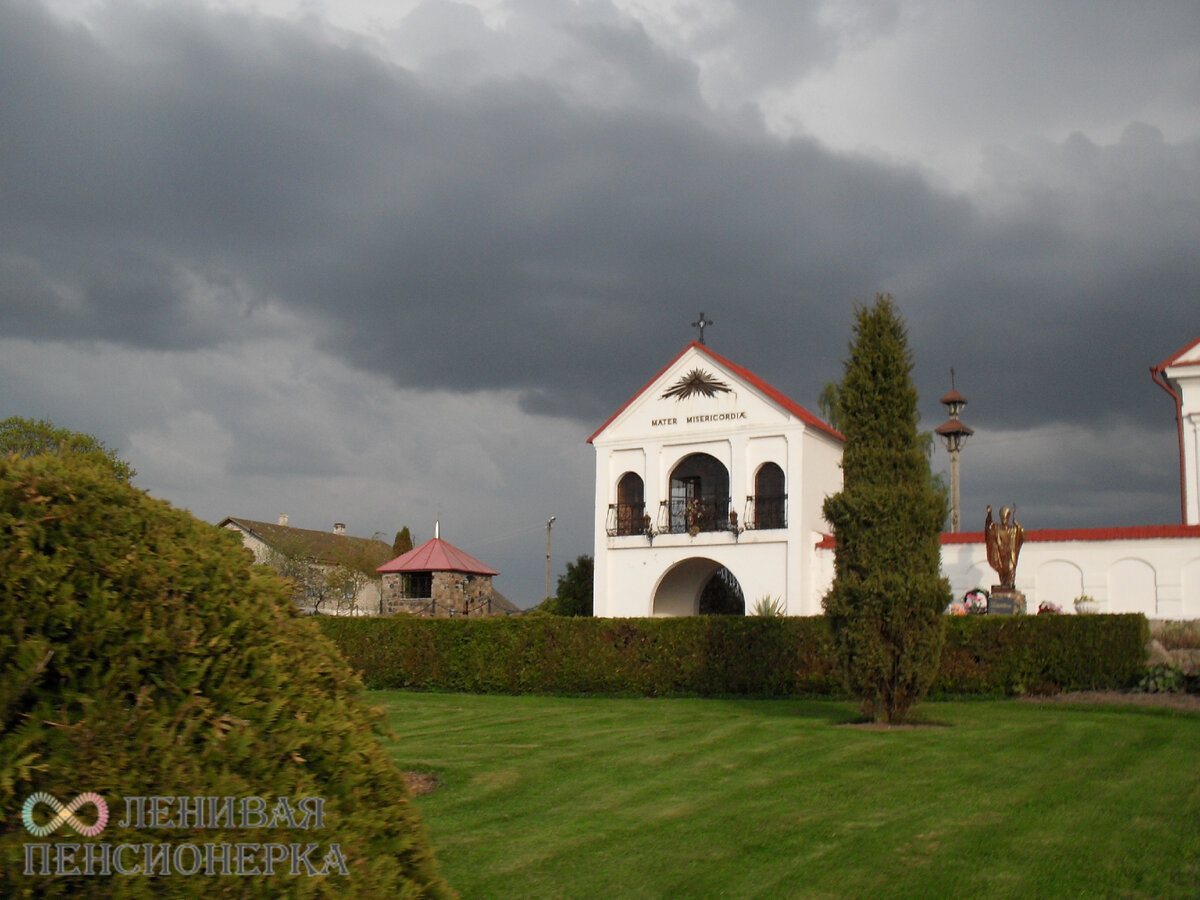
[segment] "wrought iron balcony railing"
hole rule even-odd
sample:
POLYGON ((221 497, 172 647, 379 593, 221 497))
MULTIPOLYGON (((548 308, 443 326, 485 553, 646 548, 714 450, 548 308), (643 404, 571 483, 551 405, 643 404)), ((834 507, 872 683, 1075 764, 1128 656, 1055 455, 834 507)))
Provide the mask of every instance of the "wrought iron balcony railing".
POLYGON ((663 500, 660 504, 658 529, 659 533, 685 533, 718 532, 731 530, 730 511, 731 498, 695 498, 685 499, 663 500))
POLYGON ((787 495, 748 496, 743 519, 743 525, 748 530, 782 529, 787 527, 787 495))
POLYGON ((645 534, 649 528, 650 522, 649 518, 645 513, 645 503, 634 503, 620 504, 609 504, 606 528, 608 536, 636 535, 645 534))

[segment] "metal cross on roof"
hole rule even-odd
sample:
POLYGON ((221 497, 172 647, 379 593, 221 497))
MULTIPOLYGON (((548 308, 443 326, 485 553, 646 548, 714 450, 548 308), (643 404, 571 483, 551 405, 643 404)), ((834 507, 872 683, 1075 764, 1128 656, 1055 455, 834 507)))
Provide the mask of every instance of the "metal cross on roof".
POLYGON ((716 324, 711 320, 706 320, 705 314, 701 312, 697 321, 692 323, 692 327, 696 327, 700 329, 699 344, 705 344, 704 333, 704 327, 716 324))

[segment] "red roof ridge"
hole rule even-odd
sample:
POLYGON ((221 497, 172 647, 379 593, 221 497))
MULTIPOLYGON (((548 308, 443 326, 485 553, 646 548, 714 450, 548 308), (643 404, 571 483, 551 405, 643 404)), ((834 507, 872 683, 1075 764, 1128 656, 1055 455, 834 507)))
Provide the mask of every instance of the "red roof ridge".
MULTIPOLYGON (((1133 540, 1191 538, 1200 538, 1200 525, 1156 525, 1152 526, 1135 526, 1067 529, 1042 529, 1025 532, 1026 543, 1049 542, 1133 540)), ((986 542, 983 531, 953 533, 945 532, 938 535, 941 545, 973 544, 986 542)), ((836 535, 822 535, 822 539, 816 543, 817 549, 836 550, 836 535)))
MULTIPOLYGON (((1200 525, 1153 525, 1149 526, 1135 526, 1063 529, 1041 529, 1026 531, 1025 538, 1026 543, 1039 542, 1137 540, 1172 538, 1200 538, 1200 525)), ((983 543, 985 539, 982 531, 943 534, 939 536, 942 544, 958 544, 983 543)))
POLYGON ((723 357, 697 341, 692 341, 636 392, 587 439, 587 443, 591 443, 621 414, 649 389, 651 385, 673 366, 691 349, 695 348, 735 374, 756 389, 768 396, 771 400, 808 425, 812 426, 843 442, 845 438, 836 430, 749 370, 723 357))
POLYGON ((1199 336, 1153 369, 1160 371, 1169 366, 1176 365, 1200 365, 1200 359, 1177 363, 1178 360, 1200 344, 1200 338, 1199 336))

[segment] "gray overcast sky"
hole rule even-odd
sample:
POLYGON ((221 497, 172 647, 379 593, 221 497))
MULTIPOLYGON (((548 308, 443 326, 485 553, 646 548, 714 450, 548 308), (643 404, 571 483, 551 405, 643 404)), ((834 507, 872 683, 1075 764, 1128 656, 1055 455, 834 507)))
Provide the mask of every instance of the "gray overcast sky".
POLYGON ((554 570, 592 548, 593 452, 584 439, 696 334, 688 324, 705 311, 710 345, 812 409, 823 383, 840 378, 854 305, 891 291, 908 323, 926 428, 940 424, 952 366, 976 434, 963 454, 964 526, 979 527, 985 504, 1016 503, 1027 528, 1151 524, 1180 520, 1174 406, 1147 371, 1200 333, 1200 5, 1184 2, 808 2, 623 0, 446 2, 0 0, 0 414, 39 417, 100 436, 136 465, 139 486, 206 519, 291 517, 292 525, 391 536, 404 524, 425 540, 440 517, 443 536, 503 572, 496 585, 522 607, 542 595, 546 520, 554 514, 554 570))

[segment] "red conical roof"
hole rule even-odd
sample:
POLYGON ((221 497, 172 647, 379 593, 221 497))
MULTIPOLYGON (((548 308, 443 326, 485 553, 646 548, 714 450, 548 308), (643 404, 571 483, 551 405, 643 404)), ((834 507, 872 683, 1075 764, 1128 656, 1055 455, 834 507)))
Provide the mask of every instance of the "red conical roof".
POLYGON ((974 431, 959 420, 957 419, 951 419, 934 429, 937 434, 942 435, 973 435, 974 431))
POLYGON ((496 576, 498 572, 440 538, 433 538, 420 546, 378 567, 376 571, 380 573, 411 572, 451 571, 473 574, 496 576))
POLYGON ((966 405, 967 401, 957 390, 953 389, 940 399, 940 403, 947 405, 954 403, 966 405))

